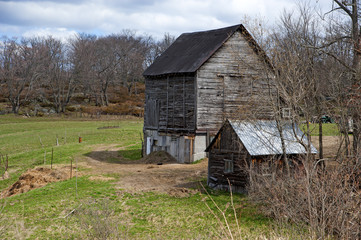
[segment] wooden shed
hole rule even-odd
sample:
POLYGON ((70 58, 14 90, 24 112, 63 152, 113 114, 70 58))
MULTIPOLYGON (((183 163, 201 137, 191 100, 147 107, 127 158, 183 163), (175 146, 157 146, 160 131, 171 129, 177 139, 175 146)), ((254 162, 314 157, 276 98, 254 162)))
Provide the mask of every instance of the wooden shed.
MULTIPOLYGON (((238 192, 244 192, 248 183, 249 177, 249 167, 262 164, 269 164, 271 159, 280 159, 283 153, 282 149, 281 135, 275 120, 236 121, 226 120, 221 128, 206 150, 209 154, 208 167, 208 185, 213 188, 220 189, 229 189, 228 179, 232 186, 232 190, 238 192)), ((282 122, 282 133, 286 154, 291 163, 298 162, 307 152, 305 148, 300 142, 308 145, 308 139, 298 127, 288 122, 282 122)), ((316 154, 318 150, 311 145, 311 153, 316 154)))
POLYGON ((145 106, 144 129, 145 154, 159 150, 166 150, 181 163, 188 163, 205 157, 205 150, 209 142, 210 136, 215 135, 225 119, 232 117, 243 119, 251 118, 266 119, 271 118, 273 113, 269 96, 275 96, 274 73, 268 58, 242 24, 209 31, 187 33, 183 34, 159 57, 154 62, 143 74, 145 78, 145 106))

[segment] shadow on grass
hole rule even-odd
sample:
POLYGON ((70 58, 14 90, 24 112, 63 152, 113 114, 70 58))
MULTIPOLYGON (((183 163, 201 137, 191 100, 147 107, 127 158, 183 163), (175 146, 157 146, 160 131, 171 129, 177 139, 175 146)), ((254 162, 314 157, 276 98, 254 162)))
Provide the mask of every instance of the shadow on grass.
POLYGON ((118 151, 121 156, 126 159, 131 160, 140 160, 142 158, 141 154, 142 149, 140 147, 139 149, 135 149, 123 150, 118 151))
POLYGON ((130 150, 110 151, 94 151, 84 154, 84 155, 93 159, 97 161, 109 163, 124 164, 131 164, 144 163, 141 161, 141 149, 128 149, 130 150))

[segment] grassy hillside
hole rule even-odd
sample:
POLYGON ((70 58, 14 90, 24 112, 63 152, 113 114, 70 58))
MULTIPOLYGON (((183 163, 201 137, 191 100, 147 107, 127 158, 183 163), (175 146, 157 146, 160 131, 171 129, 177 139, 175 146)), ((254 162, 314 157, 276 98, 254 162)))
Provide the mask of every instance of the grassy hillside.
POLYGON ((118 182, 123 176, 117 173, 103 174, 104 180, 94 180, 88 168, 81 163, 94 146, 113 144, 124 147, 120 154, 124 154, 124 158, 135 160, 140 159, 142 120, 132 118, 106 121, 102 121, 53 118, 27 118, 8 116, 0 116, 0 154, 8 154, 10 179, 0 180, 0 192, 15 182, 26 169, 44 165, 44 154, 46 157, 44 166, 49 166, 53 149, 53 165, 69 166, 71 161, 79 161, 80 171, 76 178, 49 184, 44 187, 0 200, 0 238, 21 239, 113 239, 122 238, 155 239, 220 239, 231 238, 223 216, 227 219, 232 235, 244 238, 254 239, 263 237, 275 238, 280 235, 301 237, 296 233, 288 226, 275 231, 273 222, 257 212, 256 208, 245 196, 237 194, 233 195, 234 207, 232 209, 231 199, 228 193, 210 191, 210 196, 203 191, 183 197, 174 196, 153 192, 126 192, 118 182), (239 231, 234 216, 238 217, 239 231), (84 142, 78 143, 79 135, 84 142))

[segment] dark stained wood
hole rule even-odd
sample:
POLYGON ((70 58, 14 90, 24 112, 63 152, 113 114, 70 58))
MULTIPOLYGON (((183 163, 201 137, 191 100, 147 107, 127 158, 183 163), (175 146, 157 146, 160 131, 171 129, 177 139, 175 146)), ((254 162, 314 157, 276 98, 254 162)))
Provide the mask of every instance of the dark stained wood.
POLYGON ((193 133, 195 132, 195 108, 194 101, 195 97, 194 90, 194 75, 175 75, 171 76, 154 78, 146 78, 145 82, 146 84, 146 99, 145 112, 147 113, 145 116, 145 123, 144 127, 147 129, 152 129, 162 131, 181 131, 193 133), (159 107, 158 125, 151 123, 155 122, 149 119, 154 117, 152 110, 152 105, 154 101, 158 101, 159 107))
MULTIPOLYGON (((251 156, 242 143, 229 121, 225 121, 225 122, 210 144, 207 149, 209 155, 208 164, 208 184, 212 187, 218 186, 223 190, 228 184, 228 180, 238 190, 245 191, 249 180, 249 170, 251 167, 253 171, 264 174, 263 170, 268 174, 272 164, 279 171, 284 171, 284 163, 282 159, 282 154, 272 155, 257 155, 251 156), (230 173, 225 171, 226 160, 232 160, 234 165, 234 171, 230 173)), ((291 167, 291 173, 303 174, 303 170, 302 159, 304 159, 304 154, 286 154, 291 167)), ((269 142, 266 138, 264 142, 269 142)))
POLYGON ((210 182, 212 178, 218 180, 212 182, 215 184, 228 186, 228 179, 232 185, 237 187, 246 188, 248 181, 248 166, 250 157, 243 145, 239 140, 236 134, 231 127, 227 121, 214 141, 213 144, 209 150, 208 171, 208 178, 210 182), (230 173, 225 172, 225 159, 233 160, 234 171, 230 173))

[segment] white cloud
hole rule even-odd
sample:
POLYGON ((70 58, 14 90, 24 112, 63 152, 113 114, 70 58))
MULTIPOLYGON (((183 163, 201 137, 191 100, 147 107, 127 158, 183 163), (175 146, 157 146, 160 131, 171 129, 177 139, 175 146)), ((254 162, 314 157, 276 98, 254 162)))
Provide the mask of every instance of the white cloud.
MULTIPOLYGON (((146 33, 161 38, 166 31, 177 36, 182 33, 223 27, 240 23, 245 14, 253 17, 264 16, 267 22, 274 23, 284 8, 291 9, 297 1, 287 0, 172 0, 123 0, 119 1, 113 0, 70 1, 42 0, 33 1, 0 1, 0 30, 5 34, 10 33, 12 28, 13 34, 24 35, 35 34, 42 35, 50 33, 59 36, 67 36, 72 34, 76 31, 89 33, 104 34, 118 33, 125 29, 135 30, 139 33, 146 33)), ((324 6, 330 0, 319 0, 320 5, 324 6)))
POLYGON ((73 37, 77 35, 77 32, 73 30, 69 30, 65 28, 44 28, 40 29, 34 29, 24 32, 25 33, 21 36, 28 38, 35 37, 46 37, 51 36, 55 38, 59 39, 64 42, 66 42, 68 39, 73 37))

